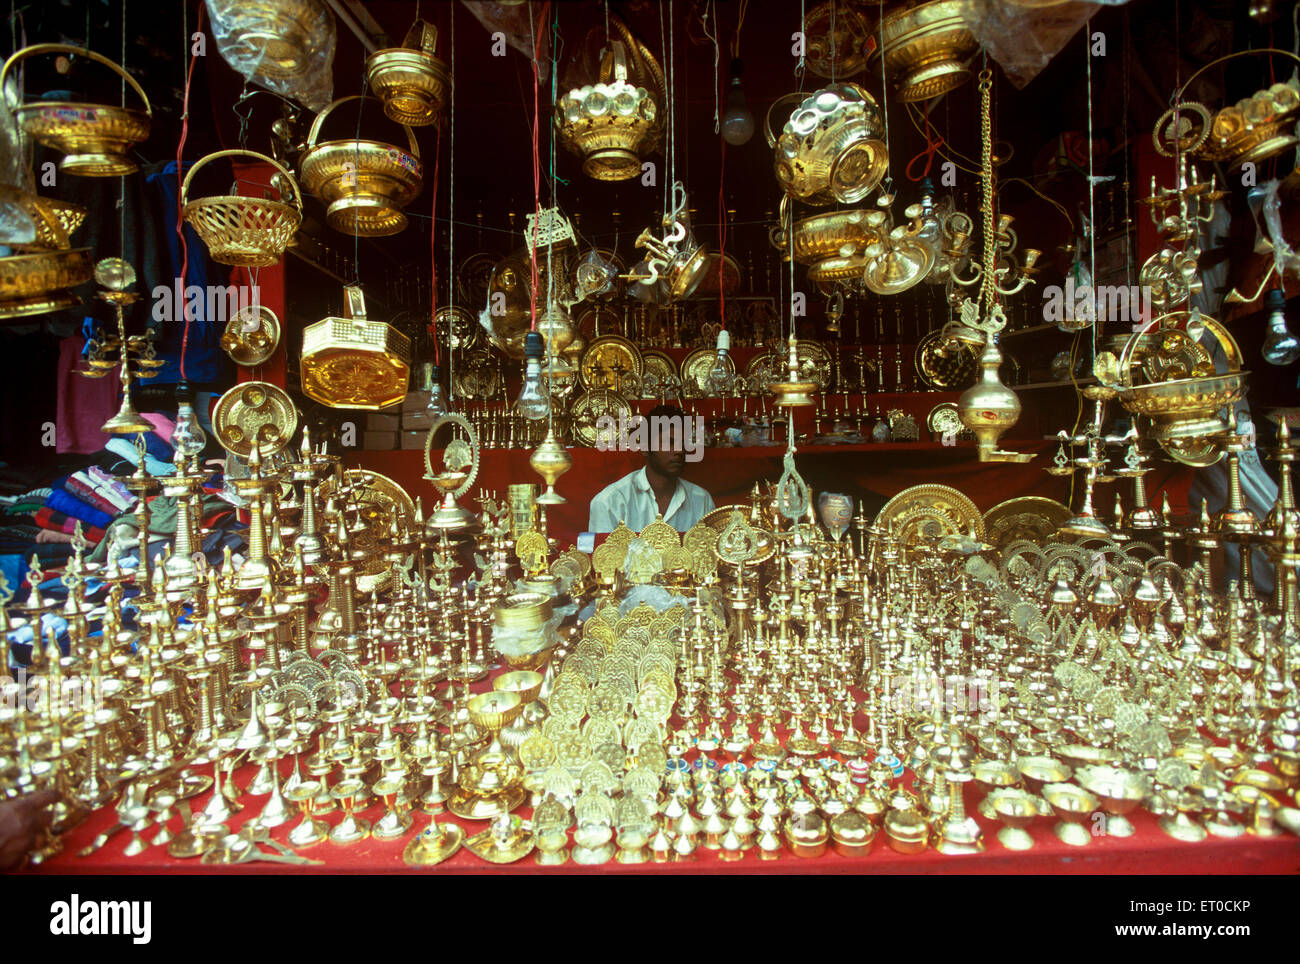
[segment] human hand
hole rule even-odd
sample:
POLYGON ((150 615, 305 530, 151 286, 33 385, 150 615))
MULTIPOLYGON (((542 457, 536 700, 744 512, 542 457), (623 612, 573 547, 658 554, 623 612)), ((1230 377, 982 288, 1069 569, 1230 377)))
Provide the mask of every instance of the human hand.
POLYGON ((58 795, 52 790, 43 790, 17 798, 0 801, 0 872, 17 868, 29 852, 36 847, 41 833, 49 826, 52 816, 48 808, 58 800, 58 795))

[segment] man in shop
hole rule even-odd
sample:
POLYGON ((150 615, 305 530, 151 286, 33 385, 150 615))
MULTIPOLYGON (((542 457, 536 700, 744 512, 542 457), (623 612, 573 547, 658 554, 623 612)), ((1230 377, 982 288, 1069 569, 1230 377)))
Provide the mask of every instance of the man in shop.
POLYGON ((618 434, 618 449, 643 451, 645 465, 608 486, 594 497, 590 505, 589 532, 610 533, 621 522, 637 533, 659 516, 680 532, 685 532, 715 507, 708 490, 681 478, 687 461, 701 461, 704 443, 702 417, 687 417, 677 405, 659 405, 641 418, 635 417, 620 425, 597 426, 618 434))

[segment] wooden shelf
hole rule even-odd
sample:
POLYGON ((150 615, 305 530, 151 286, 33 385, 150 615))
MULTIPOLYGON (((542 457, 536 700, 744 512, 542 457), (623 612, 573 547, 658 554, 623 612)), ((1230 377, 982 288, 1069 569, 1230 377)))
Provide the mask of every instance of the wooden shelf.
POLYGON ((1097 383, 1095 377, 1090 376, 1072 381, 1068 379, 1039 382, 1013 386, 1009 386, 1015 391, 1031 390, 1055 388, 1072 388, 1076 386, 1084 386, 1097 383))
POLYGON ((1046 323, 1017 329, 1007 332, 1003 332, 1000 336, 1000 341, 1005 341, 1010 338, 1036 333, 1049 330, 1057 331, 1063 334, 1055 323, 1046 323))

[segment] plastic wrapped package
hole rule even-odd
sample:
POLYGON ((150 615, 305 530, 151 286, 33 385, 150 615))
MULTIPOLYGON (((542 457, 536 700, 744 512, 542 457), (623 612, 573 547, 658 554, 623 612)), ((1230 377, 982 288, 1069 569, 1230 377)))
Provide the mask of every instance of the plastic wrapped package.
POLYGON ((298 102, 315 111, 321 111, 333 101, 332 65, 337 41, 337 30, 333 14, 322 0, 206 0, 212 34, 222 58, 248 81, 298 102))
POLYGON ((1128 0, 969 0, 966 20, 977 41, 999 65, 1017 88, 1023 88, 1051 61, 1088 20, 1103 6, 1120 6, 1128 0))

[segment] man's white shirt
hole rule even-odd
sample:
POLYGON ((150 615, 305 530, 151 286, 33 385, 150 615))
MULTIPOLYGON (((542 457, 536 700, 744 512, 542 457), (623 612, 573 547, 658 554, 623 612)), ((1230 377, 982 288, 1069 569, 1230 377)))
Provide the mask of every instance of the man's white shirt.
MULTIPOLYGON (((589 532, 606 533, 613 531, 622 520, 633 532, 638 532, 655 520, 659 513, 658 502, 647 478, 646 469, 642 467, 606 487, 593 498, 590 507, 589 532)), ((678 478, 677 485, 663 519, 680 532, 687 531, 715 506, 709 491, 693 483, 678 478)))

